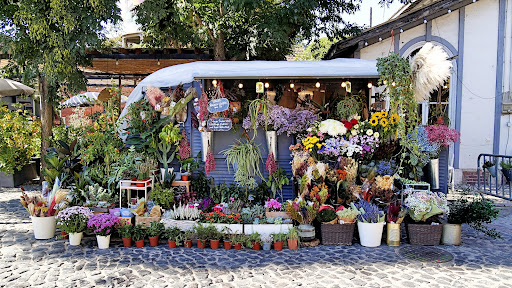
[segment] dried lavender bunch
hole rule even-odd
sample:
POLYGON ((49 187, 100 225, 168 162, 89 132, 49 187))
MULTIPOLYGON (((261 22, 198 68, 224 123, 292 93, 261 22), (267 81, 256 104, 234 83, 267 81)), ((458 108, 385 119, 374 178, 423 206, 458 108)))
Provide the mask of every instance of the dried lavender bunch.
POLYGON ((364 223, 377 223, 384 222, 385 218, 385 216, 384 212, 379 210, 377 206, 368 202, 364 200, 360 200, 357 204, 351 203, 352 208, 354 208, 359 211, 359 213, 357 217, 357 220, 364 223))

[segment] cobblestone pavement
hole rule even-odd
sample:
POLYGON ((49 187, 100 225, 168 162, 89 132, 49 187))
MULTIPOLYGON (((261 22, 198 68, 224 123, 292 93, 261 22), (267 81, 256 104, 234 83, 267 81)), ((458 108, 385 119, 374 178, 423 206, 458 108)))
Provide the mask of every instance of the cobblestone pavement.
POLYGON ((0 287, 46 286, 51 287, 200 287, 208 286, 219 287, 358 287, 512 287, 512 240, 512 211, 505 207, 499 220, 492 224, 504 234, 505 240, 491 240, 476 234, 465 226, 463 233, 463 245, 459 247, 439 246, 455 255, 453 262, 442 264, 420 263, 404 259, 397 255, 397 249, 383 245, 377 248, 364 248, 357 244, 350 246, 320 246, 313 248, 303 248, 298 251, 241 251, 227 250, 169 249, 163 243, 159 247, 123 248, 119 242, 113 243, 109 250, 98 250, 92 237, 79 247, 68 246, 67 240, 34 240, 32 232, 31 222, 18 200, 18 189, 0 189, 0 287))

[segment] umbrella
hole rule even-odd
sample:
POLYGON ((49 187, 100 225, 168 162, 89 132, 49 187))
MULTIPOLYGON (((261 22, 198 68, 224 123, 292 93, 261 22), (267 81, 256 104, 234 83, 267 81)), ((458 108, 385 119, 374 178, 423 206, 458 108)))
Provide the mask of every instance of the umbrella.
POLYGON ((13 96, 25 95, 29 95, 33 94, 35 90, 21 83, 8 79, 0 79, 0 97, 13 96))
POLYGON ((94 103, 97 99, 99 94, 99 92, 86 92, 74 96, 72 97, 60 104, 61 107, 74 107, 83 105, 87 105, 94 104, 94 103))

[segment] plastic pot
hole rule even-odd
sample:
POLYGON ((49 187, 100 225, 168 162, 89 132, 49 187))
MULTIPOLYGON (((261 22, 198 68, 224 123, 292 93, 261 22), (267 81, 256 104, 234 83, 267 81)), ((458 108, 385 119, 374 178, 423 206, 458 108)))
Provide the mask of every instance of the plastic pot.
POLYGON ((191 248, 192 246, 192 240, 188 240, 184 242, 184 247, 187 248, 191 248))
POLYGON ((122 238, 123 244, 123 246, 126 247, 131 247, 132 243, 132 241, 131 237, 126 238, 124 237, 122 238))
POLYGON ((150 236, 149 238, 150 246, 154 247, 158 246, 159 240, 159 236, 150 236))
POLYGON ((98 246, 99 249, 107 249, 109 248, 110 240, 110 236, 112 235, 102 236, 100 235, 96 235, 98 246))
POLYGON ((298 250, 298 240, 296 239, 288 239, 288 246, 289 250, 298 250))
POLYGON ((169 248, 175 248, 177 247, 176 242, 177 241, 174 241, 168 240, 168 244, 169 248))
POLYGON ((234 244, 234 249, 237 250, 241 250, 242 248, 242 247, 241 243, 238 243, 234 244))
POLYGON ((261 246, 259 242, 253 242, 253 245, 252 250, 253 250, 257 251, 261 249, 261 246))
POLYGON ((274 245, 274 250, 279 251, 281 251, 283 247, 283 242, 275 242, 274 245))
POLYGON ((197 240, 197 248, 202 249, 204 249, 206 245, 206 240, 197 240))
POLYGON ((218 240, 210 240, 210 248, 213 249, 218 249, 219 247, 219 245, 220 241, 218 240))
POLYGON ((357 222, 360 241, 361 245, 367 247, 377 247, 381 245, 382 234, 385 223, 384 222, 378 223, 369 223, 357 222))
POLYGON ((189 177, 189 175, 183 175, 182 173, 181 178, 181 180, 184 181, 188 181, 189 177))
POLYGON ((506 179, 506 182, 509 183, 512 179, 512 175, 511 171, 512 169, 503 169, 501 170, 506 179))
POLYGON ((232 246, 230 241, 224 241, 224 249, 228 250, 231 249, 231 245, 232 246))
POLYGON ((144 240, 137 240, 139 241, 135 241, 136 246, 137 248, 141 248, 144 247, 144 240))
POLYGON ((67 232, 61 231, 61 238, 64 239, 68 239, 68 235, 69 235, 67 232))
POLYGON ((83 236, 83 232, 78 232, 80 233, 69 233, 69 244, 72 246, 79 246, 81 242, 81 240, 83 236))
POLYGON ((271 250, 271 243, 269 242, 265 242, 263 245, 263 250, 267 251, 271 250))
POLYGON ((461 245, 461 224, 444 224, 443 227, 442 239, 442 243, 445 245, 453 245, 457 246, 461 245))
POLYGON ((31 217, 33 226, 34 235, 35 239, 42 240, 50 239, 54 237, 55 235, 56 227, 56 223, 55 216, 52 216, 48 217, 31 217))
POLYGON ((149 182, 150 178, 146 178, 148 179, 139 180, 142 182, 138 182, 136 183, 136 187, 144 187, 148 180, 149 182))

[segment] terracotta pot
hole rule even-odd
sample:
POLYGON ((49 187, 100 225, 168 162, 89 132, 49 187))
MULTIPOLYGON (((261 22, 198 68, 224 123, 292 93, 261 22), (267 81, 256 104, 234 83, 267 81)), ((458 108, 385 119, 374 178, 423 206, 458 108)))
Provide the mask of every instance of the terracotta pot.
POLYGON ((154 247, 158 246, 159 238, 159 236, 150 236, 149 238, 150 246, 154 247))
POLYGON ((142 181, 135 184, 137 185, 135 186, 140 187, 144 187, 146 182, 151 179, 149 178, 141 180, 138 181, 142 181))
POLYGON ((68 239, 68 233, 63 231, 61 231, 61 235, 62 239, 68 239))
POLYGON ((123 246, 126 247, 131 247, 132 243, 130 242, 132 241, 131 237, 127 238, 123 237, 122 239, 123 243, 123 246))
POLYGON ((259 242, 253 242, 253 245, 252 250, 255 250, 256 251, 261 249, 261 246, 259 242))
POLYGON ((241 250, 242 248, 242 247, 241 243, 238 243, 234 244, 234 249, 237 250, 241 250))
POLYGON ((218 249, 219 247, 219 242, 221 241, 217 240, 210 240, 210 248, 213 249, 218 249))
POLYGON ((144 247, 144 240, 137 240, 139 241, 135 241, 136 246, 137 248, 141 248, 144 247))
POLYGON ((189 177, 189 175, 181 175, 181 180, 184 181, 188 181, 189 177))
POLYGON ((288 244, 289 250, 297 250, 298 248, 298 240, 296 239, 288 239, 288 244))
MULTIPOLYGON (((137 178, 136 177, 132 177, 131 180, 132 181, 137 181, 137 178)), ((135 186, 136 186, 136 183, 133 183, 130 185, 135 186)))
POLYGON ((283 242, 275 242, 274 245, 274 250, 279 251, 281 251, 283 247, 283 242))
POLYGON ((191 248, 192 246, 192 240, 187 240, 186 242, 185 240, 184 247, 187 248, 191 248))
POLYGON ((206 240, 197 240, 197 248, 202 249, 204 249, 206 245, 206 240))
POLYGON ((176 241, 174 241, 168 240, 168 244, 169 248, 176 248, 176 241))
POLYGON ((227 250, 231 249, 231 242, 229 241, 224 241, 224 249, 228 249, 227 250))

